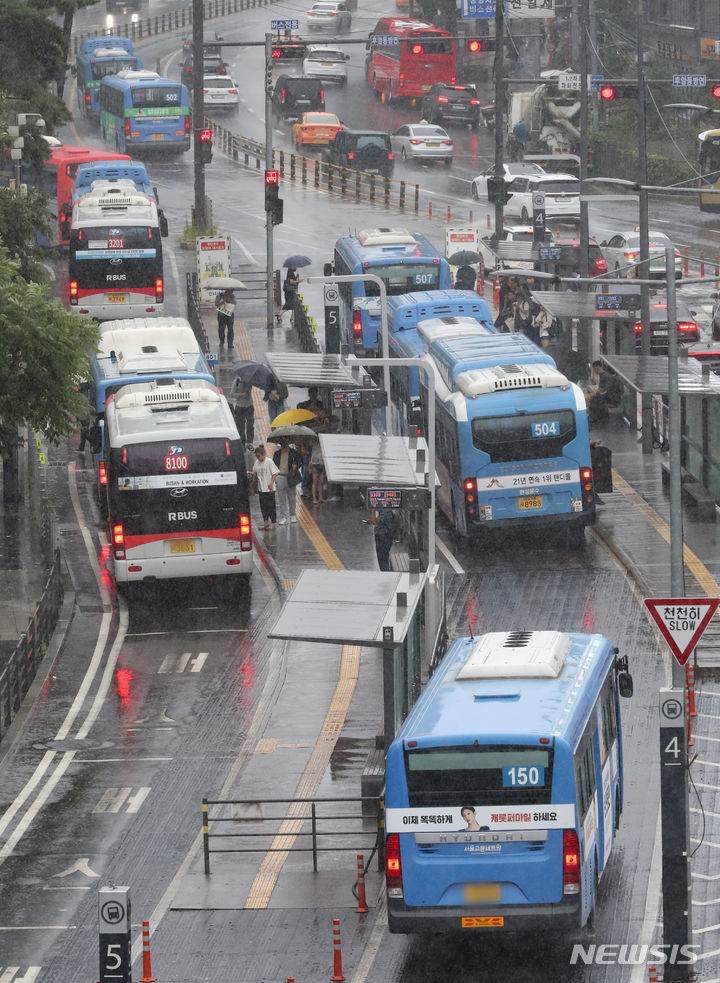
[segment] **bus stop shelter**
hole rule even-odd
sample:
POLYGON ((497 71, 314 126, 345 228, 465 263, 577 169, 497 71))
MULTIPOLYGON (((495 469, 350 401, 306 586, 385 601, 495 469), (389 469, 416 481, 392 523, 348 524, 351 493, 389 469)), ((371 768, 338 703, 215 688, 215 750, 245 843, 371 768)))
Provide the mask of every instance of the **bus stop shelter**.
POLYGON ((301 573, 268 635, 272 639, 341 645, 358 645, 382 650, 383 670, 383 723, 385 748, 389 745, 420 692, 422 658, 422 601, 428 574, 424 572, 391 572, 306 569, 301 573))

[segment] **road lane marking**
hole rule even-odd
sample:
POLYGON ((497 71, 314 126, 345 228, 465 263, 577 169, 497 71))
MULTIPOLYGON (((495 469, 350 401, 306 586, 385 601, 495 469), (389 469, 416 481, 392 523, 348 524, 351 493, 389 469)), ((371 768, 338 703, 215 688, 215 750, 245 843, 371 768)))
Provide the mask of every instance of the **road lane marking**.
POLYGON ((435 540, 437 548, 443 555, 454 572, 461 575, 465 573, 464 569, 444 542, 437 534, 435 540))
POLYGON ((2 865, 22 837, 49 797, 57 784, 75 757, 76 751, 67 751, 62 756, 54 771, 30 806, 10 837, 0 849, 0 865, 2 865))
POLYGON ((129 621, 129 611, 126 604, 119 604, 119 622, 115 640, 108 655, 103 675, 92 705, 82 726, 76 736, 76 740, 82 740, 87 736, 99 713, 111 684, 120 651, 124 641, 129 621))
POLYGON ((9 823, 15 816, 33 791, 49 767, 58 752, 47 750, 33 773, 33 774, 0 819, 0 835, 3 833, 9 823))

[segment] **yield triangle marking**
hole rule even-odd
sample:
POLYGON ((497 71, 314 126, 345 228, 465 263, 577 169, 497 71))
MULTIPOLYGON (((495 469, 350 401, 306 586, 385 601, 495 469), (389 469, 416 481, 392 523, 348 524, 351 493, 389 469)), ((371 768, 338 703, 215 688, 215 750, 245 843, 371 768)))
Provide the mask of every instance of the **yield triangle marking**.
POLYGON ((680 598, 678 599, 645 599, 645 604, 680 665, 684 666, 720 603, 720 599, 706 598, 694 599, 680 598))

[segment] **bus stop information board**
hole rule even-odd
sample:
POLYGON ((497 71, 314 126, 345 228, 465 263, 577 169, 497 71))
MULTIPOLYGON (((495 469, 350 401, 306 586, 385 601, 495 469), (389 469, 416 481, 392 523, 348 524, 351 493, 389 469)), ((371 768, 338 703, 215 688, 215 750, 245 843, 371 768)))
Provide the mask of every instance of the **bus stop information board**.
POLYGON ((655 621, 679 664, 684 667, 693 649, 697 644, 720 603, 720 599, 704 598, 696 599, 681 598, 677 599, 645 599, 644 603, 655 621))

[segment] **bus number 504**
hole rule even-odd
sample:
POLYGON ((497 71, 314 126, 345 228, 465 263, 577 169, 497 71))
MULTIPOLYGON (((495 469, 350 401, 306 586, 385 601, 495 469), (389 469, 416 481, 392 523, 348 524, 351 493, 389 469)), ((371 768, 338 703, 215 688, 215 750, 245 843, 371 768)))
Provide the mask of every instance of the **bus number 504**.
POLYGON ((512 767, 503 767, 503 784, 505 787, 512 786, 538 786, 544 784, 544 768, 537 766, 514 766, 512 767))

